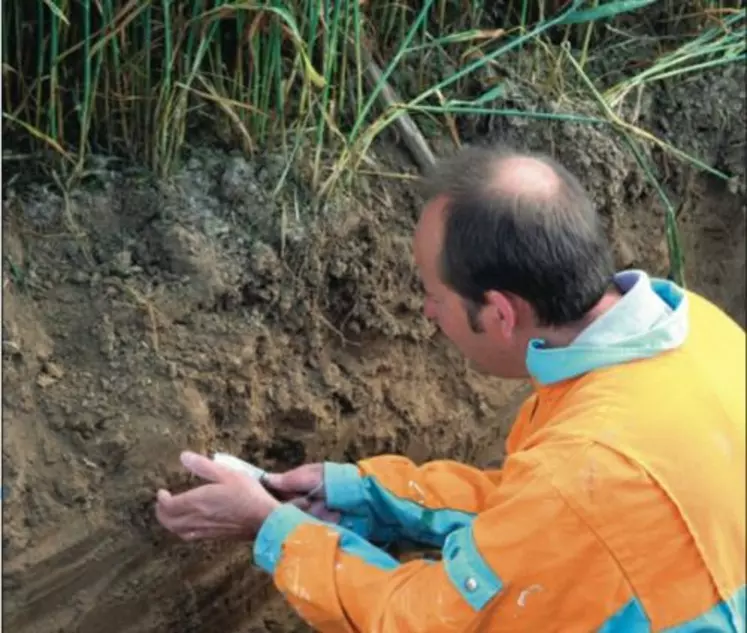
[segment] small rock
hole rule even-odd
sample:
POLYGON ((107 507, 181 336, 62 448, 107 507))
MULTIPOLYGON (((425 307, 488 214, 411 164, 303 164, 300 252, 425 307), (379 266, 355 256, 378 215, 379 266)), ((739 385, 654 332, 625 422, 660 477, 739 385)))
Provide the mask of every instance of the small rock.
POLYGON ((2 352, 4 356, 21 356, 21 351, 20 346, 17 342, 8 340, 2 342, 2 352))
POLYGON ((221 193, 228 201, 237 202, 246 199, 247 195, 247 184, 253 179, 253 169, 249 162, 241 156, 237 156, 232 158, 227 165, 222 177, 221 184, 221 193))
POLYGON ((81 284, 85 284, 89 282, 89 276, 85 271, 81 270, 77 270, 71 275, 70 279, 73 283, 81 285, 81 284))
POLYGON ((169 377, 173 379, 177 378, 178 374, 178 368, 175 362, 171 361, 167 363, 167 369, 169 377))
POLYGON ((228 387, 229 393, 239 396, 244 395, 246 391, 246 386, 244 383, 234 380, 228 380, 228 387))
POLYGON ((47 374, 42 373, 38 375, 37 380, 37 384, 40 388, 44 389, 56 383, 57 379, 47 374))
POLYGON ((613 246, 619 268, 624 269, 633 266, 638 259, 636 251, 630 241, 618 236, 613 246))
POLYGON ((43 367, 45 373, 51 377, 57 380, 63 377, 64 373, 63 369, 57 364, 52 362, 46 362, 43 367))
POLYGON ((125 249, 115 255, 112 261, 112 269, 115 274, 127 275, 131 272, 132 264, 132 254, 130 250, 125 249))

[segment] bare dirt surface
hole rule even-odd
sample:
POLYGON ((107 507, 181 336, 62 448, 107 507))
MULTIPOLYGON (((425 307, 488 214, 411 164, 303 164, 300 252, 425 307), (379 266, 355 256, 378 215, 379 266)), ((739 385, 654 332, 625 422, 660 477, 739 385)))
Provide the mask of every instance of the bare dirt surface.
MULTIPOLYGON (((267 577, 251 566, 251 545, 181 545, 166 536, 154 523, 152 498, 157 487, 188 485, 177 464, 180 449, 227 450, 273 469, 321 459, 346 460, 395 450, 418 460, 449 457, 480 465, 501 463, 503 440, 526 387, 477 376, 420 316, 420 288, 411 264, 410 235, 418 201, 409 183, 374 178, 358 183, 356 199, 334 200, 323 220, 297 211, 308 207, 309 194, 300 175, 292 175, 276 199, 270 195, 285 165, 272 157, 256 162, 205 150, 192 155, 174 182, 157 184, 138 174, 111 173, 66 199, 44 189, 6 198, 3 214, 3 485, 4 625, 19 633, 127 633, 290 632, 307 630, 276 595, 267 577)), ((504 138, 518 145, 553 152, 585 181, 606 220, 620 267, 641 267, 656 275, 668 274, 662 205, 623 146, 609 132, 576 125, 500 119, 486 122, 461 121, 465 139, 480 143, 504 138)), ((681 207, 689 286, 721 304, 740 324, 745 325, 744 192, 655 155, 670 193, 681 207)), ((709 162, 744 177, 744 102, 738 91, 726 101, 724 86, 682 85, 670 112, 654 101, 646 115, 651 125, 666 118, 673 142, 695 138, 709 162), (718 94, 721 126, 705 107, 718 94)), ((401 169, 402 156, 381 150, 386 169, 401 169)), ((516 92, 514 108, 539 98, 516 92)))

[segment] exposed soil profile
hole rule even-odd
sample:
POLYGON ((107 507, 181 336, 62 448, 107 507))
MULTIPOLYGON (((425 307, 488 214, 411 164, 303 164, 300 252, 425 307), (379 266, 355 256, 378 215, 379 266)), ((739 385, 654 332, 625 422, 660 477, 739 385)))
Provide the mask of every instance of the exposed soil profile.
MULTIPOLYGON (((256 163, 208 149, 195 152, 172 183, 155 183, 137 174, 112 173, 66 200, 41 188, 6 200, 4 208, 3 348, 4 626, 17 633, 210 633, 288 633, 308 630, 287 608, 267 577, 252 567, 250 545, 181 545, 166 536, 154 521, 152 500, 158 486, 186 484, 177 460, 180 449, 227 450, 268 467, 282 468, 318 459, 348 460, 394 450, 419 461, 447 457, 481 465, 501 463, 503 441, 526 387, 476 375, 422 318, 420 288, 411 262, 410 235, 420 202, 411 182, 371 177, 360 183, 357 197, 333 202, 324 220, 303 213, 310 195, 301 176, 295 176, 275 200, 269 195, 284 164, 270 156, 256 163)), ((661 130, 672 143, 743 179, 731 188, 660 153, 653 155, 666 174, 668 192, 680 206, 688 286, 715 301, 745 326, 744 69, 687 82, 653 99, 642 115, 647 128, 661 130)), ((620 267, 639 267, 662 277, 668 268, 662 204, 623 145, 607 131, 576 125, 505 118, 464 125, 463 138, 476 143, 504 139, 517 145, 554 153, 585 182, 605 219, 620 267)), ((379 147, 379 159, 388 171, 412 171, 396 147, 379 147)), ((536 96, 516 92, 517 107, 529 107, 536 96)))

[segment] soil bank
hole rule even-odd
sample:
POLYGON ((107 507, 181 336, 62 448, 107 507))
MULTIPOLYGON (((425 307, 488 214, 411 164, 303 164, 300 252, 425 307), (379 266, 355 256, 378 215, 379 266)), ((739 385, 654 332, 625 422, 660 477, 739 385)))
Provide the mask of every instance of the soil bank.
MULTIPOLYGON (((368 179, 354 198, 337 202, 327 222, 303 213, 310 195, 301 177, 292 177, 279 198, 269 195, 285 165, 269 156, 255 162, 207 149, 195 153, 171 183, 156 183, 136 174, 115 173, 66 199, 41 189, 4 201, 3 350, 4 624, 18 633, 130 633, 287 632, 307 630, 286 607, 265 576, 251 567, 251 546, 174 543, 153 521, 153 497, 157 487, 188 485, 177 464, 180 449, 227 450, 269 467, 282 468, 318 459, 348 460, 385 452, 401 452, 418 461, 448 457, 479 465, 501 464, 503 441, 526 387, 479 376, 422 320, 420 288, 411 263, 410 237, 419 202, 408 182, 368 179)), ((464 139, 482 143, 497 139, 553 153, 584 180, 606 221, 620 268, 639 267, 661 277, 668 272, 662 205, 623 145, 607 131, 576 125, 504 118, 463 124, 464 139)), ((668 191, 679 206, 690 287, 715 301, 745 325, 744 186, 734 189, 655 152, 668 191)), ((651 100, 642 123, 711 164, 744 177, 744 71, 690 81, 651 100)), ((401 172, 403 161, 396 148, 380 148, 380 161, 401 172)), ((516 92, 514 108, 537 107, 538 97, 516 92)))

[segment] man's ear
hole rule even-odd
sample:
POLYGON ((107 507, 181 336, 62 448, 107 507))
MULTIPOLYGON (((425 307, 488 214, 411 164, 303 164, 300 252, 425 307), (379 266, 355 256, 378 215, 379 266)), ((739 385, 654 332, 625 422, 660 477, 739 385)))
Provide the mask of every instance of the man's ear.
POLYGON ((511 297, 505 293, 491 290, 485 294, 484 325, 487 332, 493 332, 498 333, 503 339, 510 340, 513 336, 517 325, 518 317, 516 307, 511 297))

